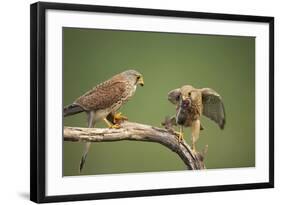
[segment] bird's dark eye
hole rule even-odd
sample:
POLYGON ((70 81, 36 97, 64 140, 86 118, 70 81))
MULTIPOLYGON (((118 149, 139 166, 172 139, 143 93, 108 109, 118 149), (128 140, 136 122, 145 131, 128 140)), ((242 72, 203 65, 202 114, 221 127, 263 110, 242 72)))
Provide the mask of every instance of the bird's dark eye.
POLYGON ((140 76, 137 76, 137 80, 141 79, 140 78, 140 76))
POLYGON ((177 95, 176 97, 176 101, 179 101, 180 99, 180 95, 177 95))
POLYGON ((191 92, 190 93, 189 91, 188 96, 191 96, 191 92))

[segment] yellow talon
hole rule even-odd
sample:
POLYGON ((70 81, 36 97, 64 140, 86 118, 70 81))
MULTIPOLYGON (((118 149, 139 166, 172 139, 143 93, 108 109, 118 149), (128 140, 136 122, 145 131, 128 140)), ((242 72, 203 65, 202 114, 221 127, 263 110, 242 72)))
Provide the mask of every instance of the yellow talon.
POLYGON ((195 145, 195 142, 192 137, 192 150, 193 154, 196 154, 197 153, 195 145))
POLYGON ((192 150, 193 154, 196 154, 197 152, 195 148, 193 146, 192 150))
POLYGON ((114 129, 120 129, 122 127, 118 124, 114 124, 110 126, 109 127, 109 128, 114 129))
POLYGON ((179 132, 175 131, 173 132, 177 135, 179 143, 181 143, 183 141, 184 137, 184 136, 183 132, 179 132))
POLYGON ((106 123, 109 128, 117 129, 121 128, 120 124, 112 124, 105 118, 103 119, 105 123, 106 123))
POLYGON ((197 153, 195 146, 195 144, 196 143, 192 142, 192 151, 195 156, 197 153))
POLYGON ((125 116, 123 116, 121 112, 118 113, 114 114, 113 118, 113 122, 115 125, 115 123, 119 124, 121 122, 119 121, 127 120, 129 119, 125 116))

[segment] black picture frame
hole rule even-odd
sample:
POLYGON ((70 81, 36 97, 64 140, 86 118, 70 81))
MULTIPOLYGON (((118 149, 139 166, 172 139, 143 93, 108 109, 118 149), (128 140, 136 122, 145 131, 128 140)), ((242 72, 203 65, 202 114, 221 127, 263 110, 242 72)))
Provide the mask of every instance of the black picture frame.
POLYGON ((84 200, 102 199, 147 196, 191 193, 238 190, 268 188, 274 188, 274 17, 256 16, 196 12, 135 8, 117 7, 90 5, 75 4, 55 3, 40 2, 30 5, 30 98, 30 183, 30 199, 35 202, 39 203, 84 200), (82 194, 51 196, 46 196, 45 188, 46 186, 46 164, 45 166, 46 150, 45 136, 46 130, 45 124, 46 104, 46 95, 45 91, 46 87, 45 76, 46 70, 45 65, 46 61, 45 56, 45 42, 46 32, 45 28, 46 22, 46 11, 49 9, 75 11, 99 12, 106 13, 115 13, 136 15, 164 16, 186 18, 211 19, 235 21, 260 22, 269 24, 269 103, 269 181, 261 183, 237 184, 233 184, 216 186, 210 186, 186 188, 175 188, 167 189, 115 192, 82 194))

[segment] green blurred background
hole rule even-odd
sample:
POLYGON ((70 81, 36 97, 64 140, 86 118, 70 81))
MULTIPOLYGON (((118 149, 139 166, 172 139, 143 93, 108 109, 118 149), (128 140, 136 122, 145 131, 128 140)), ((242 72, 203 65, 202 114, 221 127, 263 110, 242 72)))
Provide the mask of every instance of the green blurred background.
MULTIPOLYGON (((205 129, 200 134, 200 138, 197 143, 197 149, 201 150, 208 144, 209 148, 205 161, 207 169, 222 168, 250 167, 255 166, 255 37, 248 37, 180 34, 166 33, 121 31, 71 28, 63 28, 63 58, 64 62, 63 69, 64 105, 70 104, 78 97, 99 83, 122 71, 129 69, 135 69, 144 75, 145 87, 139 87, 133 98, 122 107, 120 111, 132 121, 158 126, 165 116, 175 114, 175 108, 167 99, 168 91, 186 84, 190 84, 197 88, 210 87, 217 91, 223 98, 226 111, 226 125, 224 130, 220 130, 214 122, 202 116, 202 122, 205 129)), ((185 165, 177 155, 161 145, 155 143, 124 141, 116 142, 93 143, 91 148, 82 174, 88 175, 97 174, 141 172, 185 170, 185 165)), ((63 176, 78 175, 79 162, 84 148, 84 143, 64 142, 63 153, 63 176)), ((64 119, 64 126, 76 126, 87 127, 86 113, 81 113, 64 119)), ((190 144, 190 128, 185 128, 185 138, 190 144)), ((104 123, 98 123, 96 127, 105 127, 104 123)))

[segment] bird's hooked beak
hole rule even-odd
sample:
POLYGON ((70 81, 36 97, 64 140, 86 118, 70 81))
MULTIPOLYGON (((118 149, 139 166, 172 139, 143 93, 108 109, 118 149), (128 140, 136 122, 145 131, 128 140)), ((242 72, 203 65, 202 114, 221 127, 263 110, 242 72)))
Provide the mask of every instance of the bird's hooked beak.
POLYGON ((144 86, 144 81, 143 76, 140 76, 138 80, 138 84, 142 86, 144 86))
POLYGON ((190 100, 190 97, 188 96, 182 95, 182 99, 183 101, 190 100))

